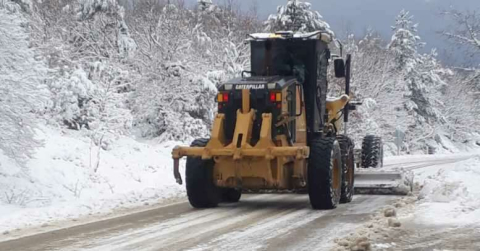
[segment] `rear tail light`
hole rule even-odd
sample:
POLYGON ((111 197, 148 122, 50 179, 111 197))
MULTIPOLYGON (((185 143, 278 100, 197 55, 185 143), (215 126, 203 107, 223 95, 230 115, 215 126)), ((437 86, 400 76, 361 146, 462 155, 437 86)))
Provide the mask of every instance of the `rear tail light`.
POLYGON ((271 92, 270 95, 270 102, 275 102, 276 100, 276 94, 273 92, 271 92))
POLYGON ((270 96, 270 102, 281 102, 282 100, 282 93, 280 92, 270 92, 269 98, 270 96))
POLYGON ((272 104, 273 102, 274 107, 278 109, 281 109, 282 105, 281 100, 282 102, 282 93, 280 92, 270 92, 269 95, 269 99, 272 104))
POLYGON ((225 103, 229 102, 229 93, 219 93, 217 96, 217 102, 220 103, 225 103))

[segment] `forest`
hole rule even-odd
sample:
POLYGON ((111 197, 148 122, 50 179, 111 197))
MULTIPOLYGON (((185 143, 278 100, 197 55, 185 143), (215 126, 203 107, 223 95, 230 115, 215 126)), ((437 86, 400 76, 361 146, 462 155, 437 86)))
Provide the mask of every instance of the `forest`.
MULTIPOLYGON (((208 0, 199 0, 195 8, 189 8, 181 1, 143 0, 121 3, 115 0, 73 0, 15 1, 1 0, 2 11, 21 13, 23 26, 30 34, 27 47, 35 49, 24 54, 34 53, 34 61, 22 63, 30 69, 28 76, 1 76, 7 80, 2 87, 2 129, 0 146, 5 153, 21 161, 29 156, 33 150, 35 120, 41 118, 53 126, 83 131, 97 143, 106 145, 118 135, 130 134, 161 140, 187 141, 207 134, 216 108, 215 102, 216 86, 249 68, 249 48, 245 41, 246 34, 265 31, 294 30, 305 32, 317 30, 330 30, 329 25, 309 2, 288 1, 266 20, 260 18, 254 5, 247 10, 240 9, 234 0, 217 5, 208 0)), ((421 54, 420 50, 425 44, 417 32, 420 28, 407 10, 402 10, 393 20, 390 40, 386 40, 374 30, 368 29, 361 37, 353 35, 337 37, 354 59, 353 82, 355 97, 365 103, 354 115, 352 129, 355 135, 374 133, 384 135, 387 142, 392 142, 396 129, 404 132, 406 136, 402 152, 420 152, 448 150, 449 146, 443 141, 462 143, 474 142, 480 127, 480 72, 477 65, 460 66, 444 65, 438 58, 437 51, 421 54)), ((472 54, 480 54, 480 15, 450 10, 443 14, 455 24, 452 29, 445 28, 442 37, 456 47, 462 47, 472 54)), ((1 50, 9 52, 20 46, 4 42, 1 50)), ((0 63, 3 67, 12 63, 7 53, 0 63)), ((2 40, 11 35, 4 27, 2 40)))

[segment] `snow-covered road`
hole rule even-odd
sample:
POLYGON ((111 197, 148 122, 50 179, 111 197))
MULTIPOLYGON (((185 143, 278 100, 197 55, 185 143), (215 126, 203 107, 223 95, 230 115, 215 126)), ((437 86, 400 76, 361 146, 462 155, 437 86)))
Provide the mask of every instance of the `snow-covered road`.
POLYGON ((218 208, 206 210, 194 210, 186 201, 149 211, 101 222, 94 223, 16 240, 0 243, 0 250, 21 250, 25 251, 56 250, 190 250, 274 250, 294 248, 300 250, 328 250, 333 244, 333 239, 347 233, 363 222, 368 220, 370 215, 379 207, 389 203, 396 198, 392 196, 356 196, 351 204, 341 205, 338 209, 329 211, 315 211, 311 209, 307 195, 287 194, 265 194, 261 195, 246 195, 239 204, 224 204, 218 208))
MULTIPOLYGON (((38 251, 43 250, 102 250, 256 250, 328 250, 336 248, 335 239, 348 235, 371 221, 374 214, 378 214, 378 210, 397 201, 399 197, 389 196, 356 195, 352 204, 342 204, 336 210, 326 211, 311 210, 307 194, 255 194, 243 196, 239 204, 222 204, 219 208, 204 210, 195 210, 185 201, 158 207, 150 210, 119 217, 12 240, 0 243, 0 250, 38 251)), ((424 167, 432 168, 457 162, 461 163, 474 157, 471 155, 450 155, 445 157, 439 156, 431 157, 427 156, 403 158, 389 158, 386 169, 408 169, 424 167)), ((403 243, 407 237, 410 241, 414 237, 421 238, 426 237, 425 242, 434 241, 436 234, 443 234, 446 229, 436 228, 429 236, 417 234, 430 226, 421 227, 405 225, 400 231, 393 234, 386 241, 396 242, 392 250, 404 244, 410 247, 412 243, 403 243)), ((467 231, 465 238, 470 239, 475 232, 467 231)))

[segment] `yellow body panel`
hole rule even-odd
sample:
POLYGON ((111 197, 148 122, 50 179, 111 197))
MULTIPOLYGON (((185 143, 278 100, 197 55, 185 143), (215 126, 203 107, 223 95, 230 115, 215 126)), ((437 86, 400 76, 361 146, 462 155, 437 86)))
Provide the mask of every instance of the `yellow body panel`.
POLYGON ((334 124, 338 131, 340 131, 342 126, 342 121, 341 121, 339 112, 341 111, 350 100, 350 97, 347 95, 342 95, 341 97, 336 99, 332 101, 327 100, 326 104, 328 112, 329 121, 335 121, 334 124))
MULTIPOLYGON (((288 116, 288 107, 287 94, 284 89, 282 93, 282 117, 280 122, 276 123, 277 126, 295 120, 296 124, 295 128, 297 137, 296 142, 289 143, 285 135, 281 135, 272 140, 272 114, 266 113, 262 115, 262 122, 259 141, 254 146, 250 145, 256 111, 250 108, 250 90, 242 90, 242 109, 238 110, 234 134, 232 142, 226 142, 224 131, 225 114, 218 114, 214 121, 210 140, 206 147, 176 147, 173 151, 175 177, 180 184, 182 182, 178 169, 179 159, 185 156, 201 157, 203 159, 211 159, 215 160, 214 171, 214 180, 217 186, 235 188, 240 187, 246 189, 286 189, 305 188, 307 184, 307 161, 310 150, 307 144, 307 132, 305 110, 304 104, 302 104, 303 94, 300 87, 297 87, 297 117, 288 116)), ((334 101, 326 103, 329 111, 329 120, 334 119, 350 98, 345 95, 334 101)))

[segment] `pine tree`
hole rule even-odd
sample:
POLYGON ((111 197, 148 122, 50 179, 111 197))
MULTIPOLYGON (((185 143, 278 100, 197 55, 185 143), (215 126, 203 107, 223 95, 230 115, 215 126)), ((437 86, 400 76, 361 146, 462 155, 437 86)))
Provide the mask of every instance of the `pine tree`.
POLYGON ((395 60, 398 74, 403 77, 402 85, 404 101, 404 107, 407 111, 414 119, 413 123, 408 125, 407 137, 412 141, 411 145, 423 146, 416 144, 422 142, 425 144, 428 140, 432 141, 436 134, 438 129, 445 121, 440 110, 443 105, 441 98, 437 98, 441 95, 441 90, 446 84, 442 79, 438 71, 441 66, 437 63, 435 50, 430 54, 422 54, 418 52, 419 48, 424 45, 417 33, 417 24, 413 24, 413 18, 408 11, 402 10, 397 17, 395 25, 393 28, 394 34, 388 48, 393 53, 395 60))
POLYGON ((311 4, 308 2, 303 2, 299 0, 289 0, 285 6, 278 6, 276 15, 270 15, 268 19, 265 23, 265 30, 270 32, 281 31, 290 31, 311 32, 319 30, 326 31, 332 35, 334 34, 330 29, 329 24, 323 20, 323 18, 320 13, 311 9, 311 4))
POLYGON ((417 49, 425 44, 420 41, 421 39, 417 34, 417 30, 418 24, 413 24, 413 16, 410 15, 408 11, 402 10, 398 16, 397 16, 395 24, 392 28, 394 33, 388 48, 395 54, 398 64, 399 68, 412 67, 418 53, 417 49))
POLYGON ((212 0, 199 0, 197 1, 198 5, 198 9, 201 11, 205 11, 207 10, 213 5, 212 0))

